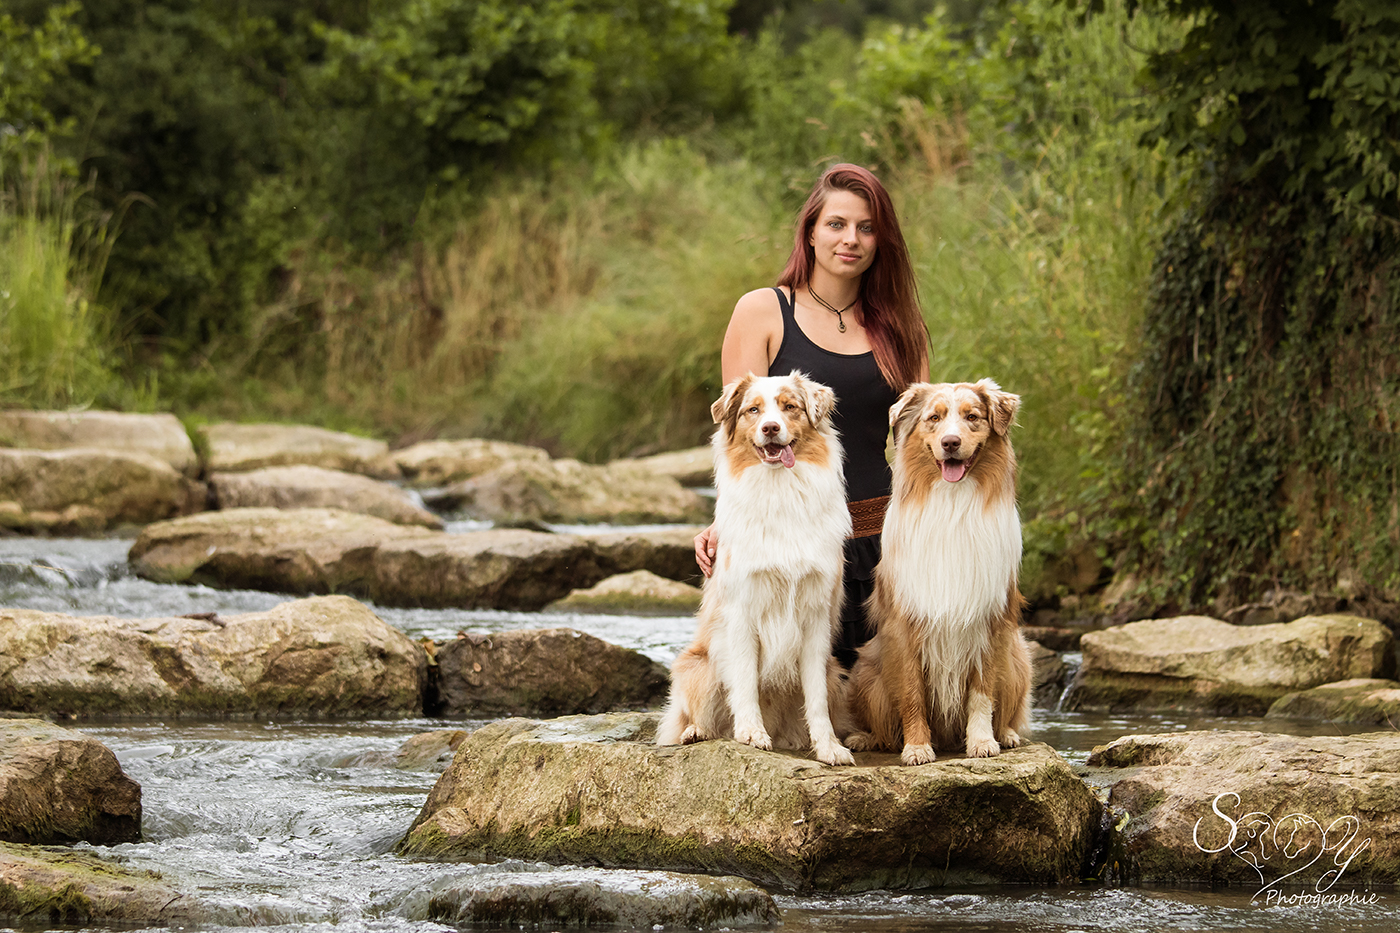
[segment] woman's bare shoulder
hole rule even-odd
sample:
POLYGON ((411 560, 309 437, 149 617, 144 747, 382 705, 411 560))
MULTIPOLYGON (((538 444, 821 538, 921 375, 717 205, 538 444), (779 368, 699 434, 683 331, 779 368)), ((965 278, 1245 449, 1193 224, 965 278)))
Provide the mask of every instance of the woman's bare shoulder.
POLYGON ((760 288, 748 292, 739 298, 734 308, 734 320, 745 324, 756 325, 765 325, 769 328, 781 327, 781 309, 778 298, 772 288, 760 288))

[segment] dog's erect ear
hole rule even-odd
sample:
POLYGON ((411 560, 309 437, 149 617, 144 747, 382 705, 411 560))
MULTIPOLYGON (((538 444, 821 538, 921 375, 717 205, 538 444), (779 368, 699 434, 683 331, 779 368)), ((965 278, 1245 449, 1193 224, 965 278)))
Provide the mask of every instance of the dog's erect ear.
POLYGON ((989 378, 983 378, 976 383, 977 388, 986 395, 993 429, 996 434, 1005 436, 1015 421, 1021 402, 1019 395, 1003 391, 995 381, 989 378))
POLYGON ((830 388, 813 380, 797 370, 792 370, 790 377, 803 395, 809 423, 814 427, 818 427, 829 417, 837 402, 835 394, 830 388))
POLYGON ((719 399, 712 404, 711 411, 713 421, 717 424, 732 420, 737 413, 737 408, 742 402, 744 394, 754 379, 754 375, 751 372, 725 386, 719 399))
POLYGON ((900 440, 902 424, 916 417, 921 405, 921 401, 925 391, 931 388, 930 383, 914 383, 909 386, 891 407, 889 411, 890 426, 894 431, 894 441, 897 447, 900 440))

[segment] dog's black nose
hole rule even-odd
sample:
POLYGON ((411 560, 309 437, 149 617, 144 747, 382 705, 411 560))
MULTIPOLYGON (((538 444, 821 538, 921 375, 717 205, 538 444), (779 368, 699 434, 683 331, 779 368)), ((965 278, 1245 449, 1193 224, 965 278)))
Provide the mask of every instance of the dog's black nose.
POLYGON ((950 436, 946 436, 941 439, 941 445, 946 453, 952 453, 958 450, 961 444, 961 438, 955 435, 950 436))
POLYGON ((778 434, 782 427, 776 422, 769 421, 771 422, 765 422, 762 426, 762 433, 766 436, 773 436, 778 434))

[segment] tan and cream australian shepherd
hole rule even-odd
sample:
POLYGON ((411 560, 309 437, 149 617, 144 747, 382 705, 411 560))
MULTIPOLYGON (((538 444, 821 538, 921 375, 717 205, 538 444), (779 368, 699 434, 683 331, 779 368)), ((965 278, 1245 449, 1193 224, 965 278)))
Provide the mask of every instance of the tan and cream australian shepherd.
POLYGON ((876 634, 861 650, 848 679, 833 678, 837 730, 851 750, 900 750, 904 765, 933 762, 936 749, 964 748, 968 757, 993 756, 1027 736, 1032 674, 1028 648, 1018 630, 1023 601, 1018 588, 1021 534, 1015 491, 1016 463, 1008 434, 1021 400, 987 378, 972 384, 915 384, 902 394, 889 413, 895 441, 892 494, 883 529, 882 554, 868 608, 876 634))
POLYGON ((673 663, 670 699, 658 731, 657 744, 676 745, 729 736, 757 748, 811 749, 817 759, 828 764, 853 764, 853 758, 834 733, 828 710, 827 665, 840 608, 844 542, 852 527, 845 501, 841 445, 829 419, 836 400, 831 390, 795 372, 786 376, 744 377, 726 386, 711 412, 719 427, 714 436, 717 552, 711 576, 705 581, 696 639, 673 663))

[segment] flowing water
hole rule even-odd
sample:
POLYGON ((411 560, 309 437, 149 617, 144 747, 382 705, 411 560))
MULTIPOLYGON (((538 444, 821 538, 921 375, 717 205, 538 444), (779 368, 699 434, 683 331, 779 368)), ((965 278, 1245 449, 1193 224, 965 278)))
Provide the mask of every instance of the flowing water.
MULTIPOLYGON (((82 723, 79 727, 114 750, 127 773, 142 785, 143 842, 92 850, 134 868, 157 870, 172 887, 193 894, 211 911, 205 932, 256 927, 287 931, 423 931, 451 929, 423 918, 428 893, 453 878, 490 873, 541 871, 552 866, 518 862, 484 865, 420 862, 397 858, 391 850, 417 814, 437 775, 392 768, 392 753, 411 735, 435 728, 477 728, 481 722, 425 719, 359 722, 82 723)), ((1400 920, 1400 892, 1378 888, 1374 904, 1296 908, 1251 902, 1252 890, 999 886, 920 892, 874 892, 845 896, 778 896, 785 931, 1108 931, 1393 931, 1400 920)), ((266 609, 288 599, 286 595, 147 583, 130 575, 125 562, 130 540, 0 539, 0 605, 74 614, 152 617, 211 611, 225 615, 266 609)), ((376 609, 382 617, 415 637, 451 638, 456 632, 568 625, 669 663, 693 633, 692 619, 454 610, 376 609)), ((1082 764, 1091 749, 1126 734, 1208 728, 1335 733, 1333 728, 1254 720, 1193 719, 1173 716, 1109 716, 1036 710, 1033 737, 1058 749, 1072 764, 1082 764)), ((0 930, 54 927, 0 925, 0 930)))

